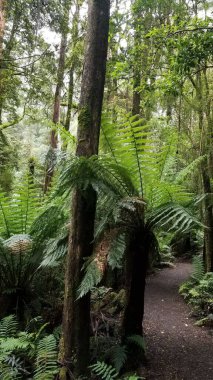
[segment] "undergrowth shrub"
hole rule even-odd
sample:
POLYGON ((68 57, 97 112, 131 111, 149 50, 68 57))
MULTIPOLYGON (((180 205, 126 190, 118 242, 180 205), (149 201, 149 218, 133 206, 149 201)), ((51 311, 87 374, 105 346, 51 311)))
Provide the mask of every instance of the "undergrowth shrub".
POLYGON ((202 325, 205 324, 212 324, 213 320, 213 272, 205 273, 204 268, 203 261, 201 257, 198 256, 193 259, 193 272, 189 280, 183 283, 180 287, 179 292, 193 308, 197 316, 202 319, 196 323, 202 325))
POLYGON ((53 334, 46 335, 45 332, 46 324, 42 325, 41 320, 38 318, 31 321, 24 331, 20 331, 16 317, 12 315, 3 318, 0 322, 0 380, 16 380, 20 379, 25 380, 53 380, 58 371, 57 356, 57 337, 53 334))

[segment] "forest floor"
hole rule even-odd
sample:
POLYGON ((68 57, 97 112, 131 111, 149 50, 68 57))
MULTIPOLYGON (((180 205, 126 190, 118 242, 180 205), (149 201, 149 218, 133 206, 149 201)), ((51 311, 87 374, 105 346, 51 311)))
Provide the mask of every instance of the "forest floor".
POLYGON ((191 265, 188 263, 177 263, 174 269, 168 268, 162 270, 155 274, 148 277, 147 281, 145 311, 144 329, 147 351, 147 357, 148 363, 146 371, 144 375, 147 380, 213 380, 213 331, 209 329, 194 326, 195 320, 189 316, 190 309, 178 293, 179 285, 189 277, 191 270, 191 265))

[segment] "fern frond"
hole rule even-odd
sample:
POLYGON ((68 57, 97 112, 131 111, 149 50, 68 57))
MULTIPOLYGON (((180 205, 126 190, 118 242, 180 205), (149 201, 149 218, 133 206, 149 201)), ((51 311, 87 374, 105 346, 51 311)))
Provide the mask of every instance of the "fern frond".
POLYGON ((201 256, 194 256, 192 262, 193 267, 193 271, 191 275, 191 277, 197 284, 203 278, 205 273, 205 269, 203 259, 201 256))
POLYGON ((121 372, 120 371, 123 367, 127 359, 127 355, 128 355, 127 351, 127 347, 124 345, 120 345, 113 347, 110 351, 110 358, 117 373, 121 372))
POLYGON ((139 347, 144 353, 145 349, 145 343, 144 338, 140 335, 131 335, 126 338, 126 342, 128 343, 132 343, 139 347))
POLYGON ((197 169, 199 168, 200 164, 206 160, 207 156, 205 155, 201 156, 200 156, 197 158, 183 169, 178 173, 175 179, 175 183, 179 184, 183 183, 183 182, 189 175, 194 174, 197 169))
POLYGON ((39 341, 37 349, 37 354, 36 358, 35 369, 33 379, 36 380, 52 380, 57 373, 58 372, 57 357, 57 346, 55 337, 52 335, 48 335, 39 341))
POLYGON ((33 222, 30 228, 30 233, 34 238, 37 242, 43 242, 45 239, 52 238, 64 224, 67 221, 68 217, 65 213, 63 208, 61 204, 59 205, 55 204, 51 204, 51 205, 47 207, 40 213, 38 215, 33 222))
POLYGON ((195 216, 191 214, 187 208, 175 203, 171 202, 163 205, 153 210, 150 215, 148 219, 147 224, 150 228, 157 229, 157 228, 164 229, 168 231, 185 232, 195 227, 205 227, 195 216))
POLYGON ((54 238, 49 240, 44 251, 44 256, 40 265, 40 267, 53 267, 60 263, 61 259, 63 259, 65 256, 67 252, 68 248, 68 236, 69 232, 67 228, 63 230, 62 231, 59 236, 57 236, 54 238))
POLYGON ((126 170, 122 165, 116 165, 112 160, 107 157, 102 157, 92 156, 89 158, 72 156, 66 163, 59 177, 59 182, 58 187, 56 190, 56 195, 68 195, 73 188, 84 190, 90 185, 98 192, 117 194, 117 196, 126 196, 134 194, 134 187, 126 170))
POLYGON ((122 261, 126 247, 126 238, 125 234, 121 233, 123 234, 117 234, 119 235, 112 240, 110 247, 108 254, 108 258, 107 259, 109 266, 113 269, 122 267, 122 261))
POLYGON ((77 295, 78 299, 81 298, 90 291, 93 287, 98 285, 102 279, 103 277, 103 273, 99 268, 95 260, 91 261, 82 269, 85 269, 85 274, 83 279, 78 289, 77 295))
POLYGON ((109 152, 113 155, 117 163, 122 163, 131 174, 133 180, 134 186, 138 191, 139 195, 143 195, 143 170, 142 159, 143 153, 152 150, 152 146, 153 140, 148 140, 149 134, 151 133, 147 131, 148 127, 141 118, 140 121, 137 116, 132 116, 126 115, 125 120, 118 125, 112 125, 108 120, 103 118, 102 125, 102 134, 106 144, 108 145, 109 152))
POLYGON ((98 362, 94 364, 89 367, 100 379, 105 380, 111 380, 115 379, 118 375, 115 369, 110 365, 108 365, 104 362, 102 362, 98 361, 98 362))
POLYGON ((18 324, 17 319, 15 315, 9 315, 1 320, 0 323, 0 338, 3 338, 12 337, 16 335, 18 330, 18 324))
POLYGON ((33 220, 38 213, 42 201, 38 190, 30 178, 27 174, 24 178, 21 184, 17 186, 13 194, 9 197, 2 192, 0 194, 0 234, 7 238, 14 234, 23 234, 28 233, 33 220))

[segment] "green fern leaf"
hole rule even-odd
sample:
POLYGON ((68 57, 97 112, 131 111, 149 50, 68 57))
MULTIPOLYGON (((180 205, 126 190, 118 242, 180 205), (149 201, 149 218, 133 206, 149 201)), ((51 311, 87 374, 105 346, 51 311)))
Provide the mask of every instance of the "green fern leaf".
POLYGON ((33 378, 35 380, 53 380, 58 371, 57 358, 57 346, 55 337, 52 335, 48 335, 39 341, 37 349, 37 353, 35 366, 35 370, 33 378))
POLYGON ((111 380, 115 379, 118 375, 115 369, 111 365, 107 365, 105 362, 101 362, 99 361, 93 365, 92 365, 88 368, 91 368, 94 373, 99 376, 100 379, 105 380, 111 380))

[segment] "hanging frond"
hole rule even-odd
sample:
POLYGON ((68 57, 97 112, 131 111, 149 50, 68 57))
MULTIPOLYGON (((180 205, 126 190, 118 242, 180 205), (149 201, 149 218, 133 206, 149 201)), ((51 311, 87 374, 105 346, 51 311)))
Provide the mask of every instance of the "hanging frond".
POLYGON ((81 298, 90 291, 91 291, 91 289, 99 284, 103 277, 103 273, 99 268, 95 260, 91 260, 87 265, 83 267, 83 271, 85 268, 85 274, 83 279, 78 289, 77 296, 78 299, 81 298))
POLYGON ((182 233, 197 227, 206 227, 193 215, 192 215, 188 209, 176 203, 171 202, 162 205, 159 207, 153 210, 149 216, 147 223, 147 226, 154 229, 164 229, 169 232, 170 231, 182 232, 182 233))
POLYGON ((113 269, 122 267, 122 265, 124 254, 126 247, 126 237, 124 233, 120 233, 122 234, 118 234, 112 241, 108 252, 108 256, 107 260, 110 267, 113 269))
POLYGON ((205 271, 204 262, 202 257, 200 256, 194 256, 192 261, 193 271, 190 277, 191 277, 191 279, 197 283, 204 277, 205 271))
POLYGON ((64 225, 68 218, 68 215, 65 215, 64 209, 62 205, 52 204, 51 205, 46 207, 35 219, 32 224, 30 228, 30 233, 34 238, 37 242, 43 242, 45 239, 52 238, 59 230, 64 225))
POLYGON ((119 197, 132 195, 135 192, 133 184, 127 171, 122 165, 118 165, 112 160, 107 157, 102 157, 92 156, 88 158, 74 156, 68 159, 59 177, 58 183, 58 187, 56 190, 56 195, 68 195, 73 188, 84 190, 90 185, 99 193, 101 192, 106 194, 110 193, 119 197))
POLYGON ((48 241, 44 251, 44 256, 40 265, 40 267, 53 267, 60 263, 60 261, 64 258, 67 253, 68 247, 68 236, 69 232, 68 228, 66 228, 62 230, 62 231, 59 235, 52 239, 48 241))
POLYGON ((183 183, 186 178, 191 175, 195 173, 195 172, 199 167, 201 164, 202 163, 206 160, 207 156, 206 155, 202 155, 197 158, 192 162, 189 164, 177 174, 175 179, 175 183, 179 184, 183 183))

